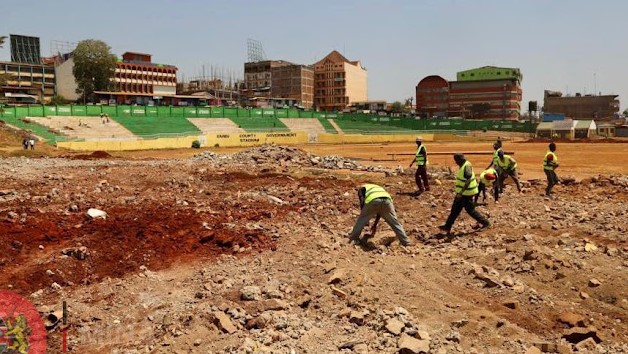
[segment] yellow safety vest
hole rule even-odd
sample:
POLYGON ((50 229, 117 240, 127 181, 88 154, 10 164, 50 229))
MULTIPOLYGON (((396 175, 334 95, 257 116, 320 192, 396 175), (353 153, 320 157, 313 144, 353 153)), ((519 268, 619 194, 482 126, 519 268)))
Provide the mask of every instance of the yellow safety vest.
POLYGON ((415 160, 417 164, 418 165, 422 166, 427 164, 427 154, 425 145, 422 145, 417 149, 416 154, 416 160, 415 160), (425 155, 421 154, 424 153, 425 153, 425 155))
POLYGON ((478 194, 478 183, 476 179, 475 173, 473 171, 471 163, 467 160, 460 168, 457 173, 456 176, 455 188, 455 192, 461 194, 465 196, 472 196, 478 194), (468 189, 463 190, 467 180, 464 175, 465 169, 467 166, 471 167, 471 180, 467 188, 468 189))
POLYGON ((496 176, 497 176, 497 172, 494 168, 490 168, 488 169, 483 171, 480 175, 480 180, 485 186, 490 187, 492 186, 495 180, 488 180, 485 178, 486 174, 493 174, 496 176))
POLYGON ((501 167, 502 169, 509 170, 516 169, 517 165, 516 161, 509 155, 504 155, 504 159, 502 162, 502 160, 498 158, 497 162, 497 166, 501 167))
POLYGON ((499 157, 498 155, 499 151, 502 151, 502 148, 498 148, 498 149, 494 151, 493 156, 493 161, 494 165, 497 165, 498 163, 499 157))
POLYGON ((367 204, 373 200, 377 198, 385 197, 391 200, 392 202, 392 198, 389 193, 388 193, 381 187, 377 185, 373 184, 366 184, 362 186, 366 189, 365 195, 365 199, 364 203, 367 204))
POLYGON ((548 151, 545 156, 543 162, 544 171, 545 170, 554 170, 554 166, 549 164, 548 161, 548 156, 551 155, 553 156, 552 162, 556 164, 558 163, 558 160, 556 154, 550 151, 548 151))

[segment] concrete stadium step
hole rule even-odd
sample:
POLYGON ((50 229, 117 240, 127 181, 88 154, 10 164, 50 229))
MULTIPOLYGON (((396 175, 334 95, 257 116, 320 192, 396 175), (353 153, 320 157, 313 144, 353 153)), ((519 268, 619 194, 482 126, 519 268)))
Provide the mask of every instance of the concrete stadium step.
POLYGON ((139 138, 111 118, 108 123, 103 123, 100 117, 55 116, 48 116, 46 117, 27 117, 27 119, 44 126, 69 137, 88 140, 109 139, 113 138, 118 139, 127 139, 131 140, 139 138))
POLYGON ((241 128, 236 124, 228 118, 188 118, 188 120, 198 128, 203 134, 214 133, 239 132, 245 132, 245 130, 241 128))
POLYGON ((343 134, 343 132, 342 130, 336 123, 333 119, 327 119, 327 120, 336 130, 339 134, 343 134))
POLYGON ((279 120, 284 124, 292 131, 305 131, 311 133, 326 133, 325 129, 318 119, 314 118, 280 118, 279 120))

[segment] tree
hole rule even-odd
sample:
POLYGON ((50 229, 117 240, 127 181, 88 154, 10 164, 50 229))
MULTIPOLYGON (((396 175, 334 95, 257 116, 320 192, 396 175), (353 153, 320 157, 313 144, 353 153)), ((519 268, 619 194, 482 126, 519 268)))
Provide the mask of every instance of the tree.
POLYGON ((623 111, 623 115, 626 117, 628 117, 628 109, 626 109, 623 111))
POLYGON ((116 64, 116 56, 110 53, 111 48, 104 42, 99 40, 88 39, 79 42, 73 53, 74 64, 73 73, 77 83, 76 93, 82 96, 84 101, 88 100, 92 101, 94 91, 102 90, 107 91, 111 86, 116 64))
MULTIPOLYGON (((7 85, 7 81, 9 80, 11 76, 8 74, 0 74, 0 86, 4 86, 7 85)), ((7 37, 5 36, 0 36, 0 48, 2 48, 7 37)))
POLYGON ((394 101, 396 102, 393 102, 391 108, 392 112, 396 113, 400 113, 403 111, 403 107, 404 108, 402 103, 398 101, 394 101))

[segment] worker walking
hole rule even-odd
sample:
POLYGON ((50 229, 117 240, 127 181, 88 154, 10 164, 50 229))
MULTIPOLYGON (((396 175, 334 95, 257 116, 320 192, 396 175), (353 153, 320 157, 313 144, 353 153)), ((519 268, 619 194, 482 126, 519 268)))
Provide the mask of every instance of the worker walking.
POLYGON ((512 178, 516 185, 518 192, 522 193, 520 183, 518 178, 517 167, 517 163, 514 158, 509 155, 504 154, 503 150, 499 150, 498 155, 497 164, 501 172, 498 179, 501 190, 503 191, 503 187, 505 179, 509 176, 512 178))
POLYGON ((479 183, 478 188, 478 194, 476 194, 474 198, 474 202, 476 205, 480 195, 481 193, 483 203, 486 199, 486 191, 489 187, 493 192, 494 199, 496 203, 498 202, 499 194, 497 185, 496 181, 498 180, 499 176, 497 172, 494 168, 490 168, 483 171, 480 175, 479 183))
POLYGON ((416 161, 417 169, 415 175, 415 182, 418 189, 417 194, 430 190, 428 182, 428 178, 426 168, 428 162, 426 148, 422 143, 422 137, 416 137, 417 150, 414 158, 409 166, 410 169, 416 161))
POLYGON ((549 151, 546 152, 543 163, 544 171, 546 175, 548 184, 545 192, 546 196, 551 197, 552 193, 552 189, 554 185, 558 183, 558 177, 556 173, 555 174, 555 169, 559 167, 558 159, 555 153, 556 149, 556 144, 552 142, 549 145, 549 151))
POLYGON ((473 201, 473 197, 478 194, 478 183, 471 163, 465 159, 464 155, 457 152, 454 156, 454 160, 459 167, 459 169, 456 175, 455 188, 456 195, 450 211, 450 213, 445 224, 438 226, 440 230, 446 231, 448 235, 451 235, 451 228, 462 210, 465 209, 469 215, 479 223, 478 229, 488 228, 490 224, 486 217, 484 216, 475 209, 475 205, 473 201))
POLYGON ((371 229, 370 238, 375 235, 379 219, 383 218, 392 229, 403 246, 409 246, 411 243, 402 226, 397 218, 392 198, 382 187, 374 184, 364 184, 358 188, 357 192, 361 210, 360 214, 349 236, 351 242, 361 243, 360 235, 363 229, 368 223, 371 218, 375 217, 375 221, 371 229))

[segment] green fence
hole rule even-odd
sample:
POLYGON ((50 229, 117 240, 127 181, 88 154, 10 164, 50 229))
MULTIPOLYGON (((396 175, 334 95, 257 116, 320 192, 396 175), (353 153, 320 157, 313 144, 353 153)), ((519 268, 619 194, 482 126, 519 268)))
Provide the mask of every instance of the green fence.
POLYGON ((289 109, 259 108, 246 109, 242 108, 217 106, 207 107, 184 107, 140 106, 76 105, 44 106, 32 105, 34 106, 6 107, 0 110, 0 118, 17 119, 24 117, 63 116, 97 116, 102 113, 121 118, 132 117, 215 118, 222 117, 248 123, 248 119, 261 118, 267 121, 277 122, 281 118, 315 118, 322 122, 328 119, 335 119, 340 125, 350 129, 351 125, 360 126, 380 126, 388 130, 459 130, 463 131, 476 130, 491 130, 534 133, 537 125, 529 122, 466 120, 458 119, 438 119, 430 120, 372 115, 318 112, 289 109))

